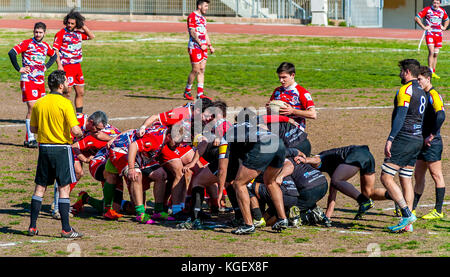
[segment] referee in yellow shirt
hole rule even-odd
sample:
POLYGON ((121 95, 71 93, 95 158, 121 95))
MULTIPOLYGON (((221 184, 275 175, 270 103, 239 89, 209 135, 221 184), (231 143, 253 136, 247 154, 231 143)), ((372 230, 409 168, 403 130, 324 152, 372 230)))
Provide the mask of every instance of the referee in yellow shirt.
POLYGON ((68 92, 68 82, 64 71, 58 70, 51 73, 48 77, 48 85, 51 92, 37 101, 33 107, 31 116, 30 127, 31 131, 37 134, 37 140, 39 144, 39 154, 35 180, 36 186, 31 202, 31 217, 28 235, 33 236, 38 234, 36 223, 41 207, 43 197, 47 187, 54 184, 55 180, 58 182, 59 198, 59 209, 61 217, 62 228, 61 237, 68 238, 74 238, 83 237, 82 233, 78 232, 70 226, 69 221, 70 200, 69 196, 70 188, 69 184, 76 181, 73 156, 71 146, 72 141, 71 132, 76 137, 81 137, 82 133, 74 110, 71 101, 66 97, 68 92))

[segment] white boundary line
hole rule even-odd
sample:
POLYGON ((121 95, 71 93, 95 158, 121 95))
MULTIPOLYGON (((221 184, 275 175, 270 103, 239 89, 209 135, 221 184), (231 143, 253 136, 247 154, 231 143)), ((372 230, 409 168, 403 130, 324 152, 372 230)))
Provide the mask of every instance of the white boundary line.
MULTIPOLYGON (((418 207, 434 207, 435 204, 425 204, 423 205, 418 205, 418 207)), ((391 208, 384 208, 383 211, 394 210, 395 208, 393 207, 389 207, 391 208)), ((443 205, 447 205, 450 204, 450 202, 443 202, 443 205)))
MULTIPOLYGON (((392 106, 362 106, 360 107, 319 107, 315 109, 318 110, 355 110, 374 109, 389 109, 394 107, 392 106)), ((130 117, 123 117, 111 118, 108 120, 115 121, 131 120, 140 119, 145 119, 149 116, 132 116, 130 117)), ((25 123, 21 123, 19 124, 0 125, 0 128, 16 127, 20 127, 25 125, 25 123)), ((260 113, 265 111, 265 109, 259 109, 256 111, 260 113)), ((230 114, 236 113, 239 111, 231 111, 230 114)), ((444 105, 449 106, 450 104, 446 104, 444 105)))

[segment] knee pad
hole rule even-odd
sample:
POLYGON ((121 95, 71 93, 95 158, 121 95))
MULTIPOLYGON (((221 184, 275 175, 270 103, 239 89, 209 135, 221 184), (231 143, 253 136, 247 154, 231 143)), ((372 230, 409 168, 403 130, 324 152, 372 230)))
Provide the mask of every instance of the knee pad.
POLYGON ((381 166, 382 172, 383 172, 392 176, 394 176, 397 174, 398 170, 395 169, 388 165, 386 165, 385 163, 381 166))
POLYGON ((414 169, 401 168, 399 171, 399 176, 405 178, 412 178, 414 170, 414 169))

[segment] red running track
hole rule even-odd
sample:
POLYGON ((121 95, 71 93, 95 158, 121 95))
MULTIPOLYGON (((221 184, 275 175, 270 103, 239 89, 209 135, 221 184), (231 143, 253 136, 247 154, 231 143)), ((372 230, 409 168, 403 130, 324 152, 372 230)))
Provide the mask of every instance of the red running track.
MULTIPOLYGON (((394 29, 372 28, 325 27, 296 25, 242 24, 234 24, 208 23, 208 31, 211 33, 236 34, 259 34, 282 35, 305 36, 332 37, 359 37, 374 38, 397 39, 420 39, 422 35, 422 30, 394 29)), ((86 21, 89 28, 94 31, 112 31, 135 32, 155 32, 182 33, 186 32, 186 23, 178 22, 127 22, 105 21, 86 21)), ((14 20, 8 19, 0 19, 0 28, 32 29, 37 20, 33 19, 14 20)), ((41 20, 46 23, 48 29, 59 29, 63 27, 62 20, 46 19, 41 20)))

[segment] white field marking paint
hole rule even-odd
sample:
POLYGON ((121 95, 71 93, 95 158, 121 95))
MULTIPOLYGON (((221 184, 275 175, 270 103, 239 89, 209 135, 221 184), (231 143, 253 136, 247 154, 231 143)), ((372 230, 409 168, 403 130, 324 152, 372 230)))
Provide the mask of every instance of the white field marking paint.
MULTIPOLYGON (((34 240, 24 241, 14 242, 4 243, 0 243, 0 247, 11 247, 19 245, 25 243, 45 243, 60 242, 71 241, 76 239, 54 238, 56 239, 48 240, 34 240)), ((122 234, 124 235, 145 234, 159 234, 159 232, 153 231, 149 231, 145 232, 139 231, 141 232, 129 232, 115 233, 115 235, 114 236, 122 234)), ((114 237, 112 236, 114 235, 101 235, 97 236, 88 236, 91 238, 114 237)), ((173 229, 175 230, 166 230, 169 232, 179 232, 184 230, 173 229)))
POLYGON ((363 234, 368 235, 375 234, 370 232, 356 231, 350 231, 342 230, 338 230, 327 228, 314 228, 315 230, 324 231, 330 231, 340 233, 357 234, 363 234))
MULTIPOLYGON (((393 108, 393 106, 363 106, 359 107, 317 107, 316 110, 349 110, 378 109, 386 109, 393 108)), ((135 116, 133 117, 124 117, 112 118, 109 120, 114 121, 132 120, 139 119, 145 119, 149 116, 135 116)), ((0 125, 0 128, 16 127, 20 127, 25 125, 25 123, 21 123, 19 124, 0 125)), ((240 111, 234 110, 229 112, 229 114, 236 114, 240 111)), ((261 113, 265 112, 265 109, 260 109, 256 112, 261 113)), ((444 105, 449 106, 450 104, 446 104, 444 105)))
MULTIPOLYGON (((434 204, 426 204, 422 205, 418 205, 418 207, 433 207, 436 205, 434 204)), ((391 207, 389 208, 385 208, 383 209, 384 211, 393 210, 395 209, 395 207, 391 207)), ((450 202, 443 202, 443 205, 447 205, 450 204, 450 202)))

